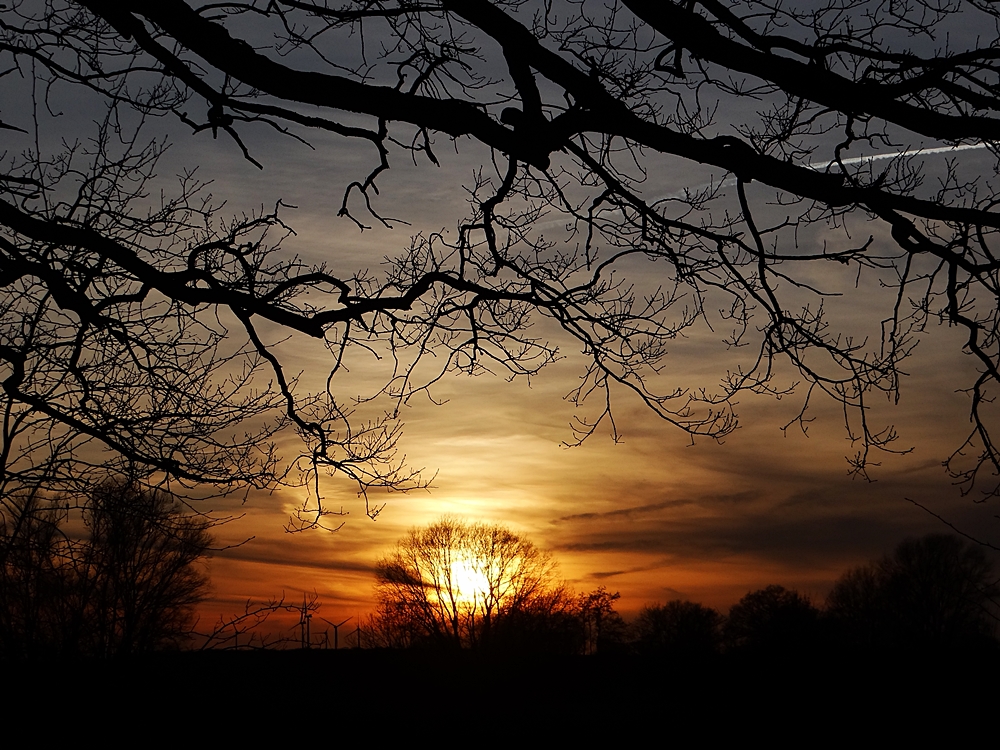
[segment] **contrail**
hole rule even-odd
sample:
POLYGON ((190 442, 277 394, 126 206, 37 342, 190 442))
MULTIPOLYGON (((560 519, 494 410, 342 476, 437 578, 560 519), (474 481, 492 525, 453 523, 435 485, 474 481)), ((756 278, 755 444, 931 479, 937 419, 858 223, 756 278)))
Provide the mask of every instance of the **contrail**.
MULTIPOLYGON (((949 147, 938 147, 926 149, 909 149, 900 151, 864 156, 853 157, 840 161, 845 165, 859 164, 868 161, 875 161, 895 158, 905 156, 928 155, 947 153, 970 150, 979 150, 988 147, 983 143, 967 144, 949 147)), ((836 160, 820 162, 815 162, 804 165, 811 169, 825 169, 836 164, 836 160)))
MULTIPOLYGON (((854 157, 841 160, 842 165, 852 165, 896 158, 904 156, 932 155, 972 150, 980 150, 988 147, 984 142, 975 144, 966 144, 949 147, 937 147, 925 149, 909 149, 885 153, 854 157)), ((711 186, 709 182, 690 189, 683 189, 658 200, 683 199, 689 194, 700 191, 711 186)), ((839 163, 835 160, 815 162, 802 165, 810 169, 823 170, 839 163)), ((735 186, 737 182, 736 177, 731 177, 718 184, 719 188, 735 186)))
MULTIPOLYGON (((981 143, 931 148, 909 149, 897 151, 842 159, 841 162, 844 166, 897 158, 905 156, 934 155, 973 150, 987 149, 987 144, 981 143)), ((713 183, 705 183, 696 187, 683 189, 657 199, 653 204, 672 199, 684 199, 689 195, 710 187, 713 183)), ((839 163, 835 160, 806 163, 807 168, 815 170, 824 170, 839 163)), ((556 219, 536 224, 538 228, 546 228, 564 225, 565 219, 556 219)), ((735 186, 737 178, 731 177, 718 184, 719 188, 735 186)))

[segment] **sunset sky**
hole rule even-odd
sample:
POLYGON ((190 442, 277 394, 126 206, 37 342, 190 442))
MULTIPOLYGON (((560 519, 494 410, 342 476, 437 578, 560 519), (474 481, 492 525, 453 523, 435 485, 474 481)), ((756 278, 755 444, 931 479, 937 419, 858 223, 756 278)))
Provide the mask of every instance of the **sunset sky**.
MULTIPOLYGON (((439 405, 417 398, 403 409, 404 432, 399 445, 408 465, 433 478, 431 489, 370 497, 386 507, 374 522, 366 518, 355 488, 335 479, 324 485, 328 505, 348 511, 341 531, 288 534, 283 529, 300 496, 288 491, 253 498, 241 511, 245 517, 219 530, 227 544, 254 536, 242 546, 219 553, 210 561, 214 595, 205 616, 238 609, 246 599, 318 593, 327 619, 363 614, 372 606, 373 562, 411 527, 433 522, 445 514, 506 524, 553 553, 569 586, 583 592, 602 586, 621 593, 620 610, 632 613, 645 604, 683 597, 724 609, 748 591, 775 582, 821 599, 844 569, 883 554, 905 537, 946 530, 942 523, 906 500, 916 500, 972 534, 994 539, 997 529, 989 507, 961 497, 940 465, 967 429, 968 398, 954 389, 967 385, 972 363, 959 353, 961 339, 946 328, 931 331, 910 360, 899 406, 877 401, 874 419, 899 430, 898 449, 914 449, 909 454, 876 456, 870 482, 849 476, 846 456, 854 454, 836 403, 815 399, 806 437, 798 426, 782 429, 801 409, 802 392, 782 398, 743 395, 737 408, 742 426, 720 444, 710 439, 695 440, 654 416, 632 394, 616 393, 613 408, 622 441, 615 445, 605 425, 581 446, 569 448, 575 409, 563 397, 576 386, 584 364, 578 348, 542 320, 538 335, 552 335, 565 358, 529 382, 497 377, 448 375, 432 392, 439 405)), ((363 232, 336 215, 344 184, 358 173, 360 157, 339 143, 314 140, 315 152, 285 141, 250 145, 266 156, 265 170, 258 173, 222 142, 182 138, 171 155, 180 162, 199 161, 216 180, 213 190, 238 206, 269 205, 278 197, 299 208, 284 215, 298 233, 286 247, 310 260, 327 260, 336 268, 375 268, 382 257, 399 252, 415 232, 449 229, 463 216, 466 184, 477 159, 475 145, 463 143, 436 168, 399 159, 382 184, 381 209, 412 224, 363 232)), ((720 335, 702 330, 676 342, 662 378, 664 385, 713 388, 742 355, 719 344, 720 335)), ((829 305, 850 330, 871 334, 865 325, 881 320, 891 299, 873 280, 831 276, 826 280, 846 293, 829 305)), ((342 392, 351 396, 378 382, 384 366, 359 353, 342 392)), ((326 353, 292 342, 282 350, 300 361, 304 379, 325 377, 326 353)), ((713 176, 669 171, 654 188, 666 194, 713 176)), ((969 161, 983 157, 974 152, 961 155, 969 161)))
MULTIPOLYGON (((574 447, 573 419, 598 415, 599 403, 577 410, 565 397, 578 383, 585 363, 578 346, 541 317, 533 335, 553 341, 563 358, 532 379, 509 382, 503 371, 479 377, 446 374, 427 397, 416 397, 403 407, 399 454, 431 484, 408 493, 370 493, 370 503, 386 506, 372 521, 355 486, 337 477, 322 480, 326 506, 346 511, 340 531, 285 532, 291 512, 303 501, 304 489, 252 494, 246 504, 216 499, 209 508, 239 518, 215 530, 221 548, 208 563, 213 591, 201 614, 205 622, 239 611, 248 599, 300 601, 304 592, 319 595, 322 616, 335 621, 366 614, 371 608, 374 564, 410 527, 434 522, 445 514, 508 525, 553 554, 568 585, 582 593, 602 586, 621 593, 620 611, 631 614, 645 604, 685 598, 725 610, 748 591, 774 583, 797 589, 820 603, 843 570, 886 553, 905 537, 948 530, 942 522, 909 501, 920 503, 973 536, 1000 544, 996 502, 981 504, 961 495, 941 466, 968 431, 969 398, 955 389, 968 386, 975 371, 958 334, 944 327, 928 331, 910 359, 899 405, 877 400, 870 416, 873 423, 897 426, 901 455, 875 455, 870 480, 849 476, 847 457, 855 453, 837 404, 816 395, 803 427, 794 422, 805 394, 801 389, 781 398, 742 394, 737 407, 741 427, 721 442, 691 437, 655 416, 631 393, 614 390, 612 408, 620 439, 612 440, 607 422, 580 446, 574 447)), ((337 217, 346 184, 365 176, 375 163, 373 150, 320 133, 308 133, 313 149, 260 125, 240 132, 263 171, 248 163, 230 140, 203 132, 194 136, 177 121, 153 120, 147 136, 169 135, 172 145, 158 168, 158 183, 168 190, 181 170, 195 166, 228 214, 272 209, 278 200, 289 206, 281 215, 295 231, 284 250, 345 275, 366 268, 376 272, 385 257, 403 253, 413 234, 453 230, 467 214, 468 190, 475 170, 492 162, 488 150, 467 140, 437 139, 438 167, 395 151, 391 170, 379 177, 378 211, 402 221, 362 232, 348 219, 337 217)), ((722 345, 726 331, 696 327, 675 342, 654 388, 717 388, 723 377, 754 353, 722 345)), ((877 336, 894 298, 875 278, 838 267, 807 269, 802 277, 845 294, 827 302, 831 320, 856 338, 877 336)), ((52 93, 62 117, 43 124, 49 148, 70 134, 86 139, 103 105, 63 86, 52 93)), ((675 158, 650 162, 645 196, 669 196, 725 177, 675 158)), ((323 386, 331 355, 315 342, 294 336, 276 347, 290 373, 300 372, 302 390, 323 386)), ((348 372, 336 375, 334 391, 345 401, 374 392, 386 380, 388 363, 357 350, 347 357, 348 372)), ((974 172, 993 169, 993 156, 969 149, 958 154, 926 156, 930 177, 950 156, 974 172)), ((560 216, 540 220, 547 238, 574 243, 560 216)), ((641 291, 660 283, 656 266, 631 266, 641 291)), ((802 244, 848 241, 814 226, 798 237, 802 244)), ((359 418, 376 418, 393 404, 381 400, 359 409, 359 418)), ((31 137, 5 133, 12 153, 31 146, 31 137)), ((289 434, 279 446, 290 461, 302 448, 289 434)), ((24 124, 28 114, 5 105, 4 120, 24 124)), ((262 334, 274 343, 288 334, 262 326, 262 334)), ((790 387, 798 378, 779 371, 778 382, 790 387)), ((738 120, 739 112, 719 112, 719 121, 738 120)), ((878 230, 857 223, 861 237, 878 230)))

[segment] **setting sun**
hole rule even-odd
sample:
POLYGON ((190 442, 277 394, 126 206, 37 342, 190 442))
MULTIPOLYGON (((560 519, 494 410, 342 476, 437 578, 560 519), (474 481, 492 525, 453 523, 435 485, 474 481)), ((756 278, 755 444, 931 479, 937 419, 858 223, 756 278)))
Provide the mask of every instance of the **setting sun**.
POLYGON ((554 575, 555 567, 550 556, 525 538, 498 524, 468 523, 449 516, 425 527, 411 529, 389 554, 379 561, 376 570, 376 611, 369 620, 368 627, 380 645, 430 643, 464 646, 502 637, 501 632, 508 619, 522 617, 566 604, 554 575))
POLYGON ((467 555, 461 558, 453 561, 450 567, 450 573, 451 591, 458 602, 474 606, 486 598, 490 590, 490 582, 480 563, 467 555))

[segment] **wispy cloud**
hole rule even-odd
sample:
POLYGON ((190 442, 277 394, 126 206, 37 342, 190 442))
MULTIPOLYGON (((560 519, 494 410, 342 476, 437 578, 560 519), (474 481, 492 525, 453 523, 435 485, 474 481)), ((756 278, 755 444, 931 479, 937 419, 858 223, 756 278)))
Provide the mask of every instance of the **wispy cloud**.
POLYGON ((572 514, 555 519, 552 523, 557 523, 577 521, 588 521, 615 518, 631 518, 638 515, 650 513, 660 510, 693 505, 694 501, 685 499, 665 501, 609 511, 572 514))

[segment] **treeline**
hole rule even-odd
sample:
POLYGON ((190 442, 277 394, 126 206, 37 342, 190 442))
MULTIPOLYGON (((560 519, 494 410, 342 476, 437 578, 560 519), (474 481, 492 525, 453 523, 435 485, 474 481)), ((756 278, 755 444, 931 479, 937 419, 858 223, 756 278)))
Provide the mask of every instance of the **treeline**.
POLYGON ((212 522, 204 517, 186 513, 176 498, 127 479, 110 479, 76 497, 46 498, 34 493, 7 499, 0 517, 0 658, 15 659, 85 657, 114 657, 179 647, 187 642, 195 617, 195 607, 207 594, 208 578, 195 562, 205 555, 213 540, 209 532, 212 522), (84 526, 72 534, 71 506, 84 526))
MULTIPOLYGON (((620 596, 603 588, 580 595, 559 581, 552 556, 503 526, 448 519, 412 531, 376 564, 375 613, 342 634, 334 622, 332 644, 324 630, 324 645, 401 650, 437 650, 560 655, 631 654, 653 657, 705 658, 720 654, 845 649, 856 651, 996 649, 1000 614, 1000 583, 984 549, 947 534, 902 542, 892 554, 844 573, 820 607, 798 592, 772 585, 749 593, 724 614, 702 604, 679 600, 646 606, 629 623, 615 610, 620 596)), ((33 494, 8 500, 0 517, 0 659, 113 657, 195 646, 210 649, 316 647, 309 625, 320 604, 315 596, 299 605, 282 600, 247 604, 246 611, 220 621, 213 631, 192 640, 195 609, 207 593, 208 579, 197 563, 211 547, 210 519, 186 512, 176 499, 131 479, 105 481, 76 498, 45 499, 33 494), (299 613, 296 637, 269 637, 260 630, 274 612, 299 613), (79 527, 71 532, 70 505, 78 512, 79 527)))
POLYGON ((367 647, 453 649, 574 654, 613 653, 700 658, 724 653, 785 652, 845 649, 855 651, 990 649, 997 647, 1000 589, 990 560, 981 548, 950 535, 931 535, 902 542, 891 555, 845 572, 820 608, 801 593, 774 585, 748 593, 725 614, 700 604, 681 600, 647 606, 628 624, 614 608, 619 597, 603 588, 578 596, 555 582, 549 557, 505 528, 446 519, 429 527, 414 530, 379 564, 376 589, 377 607, 360 634, 360 645, 367 647))

